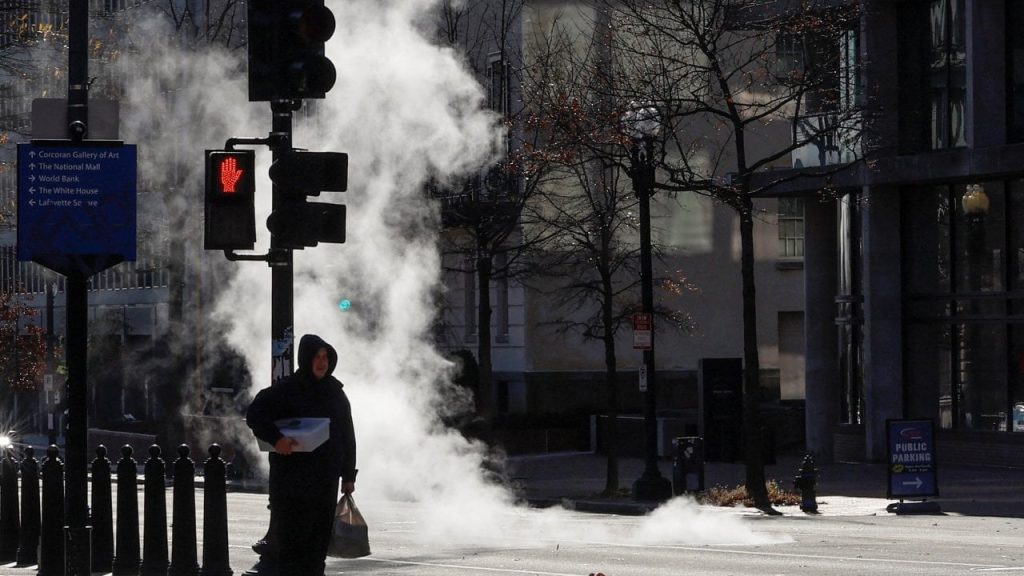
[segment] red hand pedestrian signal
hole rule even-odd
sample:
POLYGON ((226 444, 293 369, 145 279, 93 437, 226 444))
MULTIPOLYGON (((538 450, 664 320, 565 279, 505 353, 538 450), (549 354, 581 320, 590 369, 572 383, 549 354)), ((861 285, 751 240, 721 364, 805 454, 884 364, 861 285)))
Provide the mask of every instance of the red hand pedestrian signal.
POLYGON ((251 250, 255 244, 255 213, 254 150, 206 150, 205 197, 205 236, 204 247, 209 250, 251 250))
POLYGON ((222 187, 223 193, 235 193, 237 183, 243 174, 244 170, 237 168, 237 159, 233 156, 228 156, 221 162, 220 171, 220 180, 222 187))

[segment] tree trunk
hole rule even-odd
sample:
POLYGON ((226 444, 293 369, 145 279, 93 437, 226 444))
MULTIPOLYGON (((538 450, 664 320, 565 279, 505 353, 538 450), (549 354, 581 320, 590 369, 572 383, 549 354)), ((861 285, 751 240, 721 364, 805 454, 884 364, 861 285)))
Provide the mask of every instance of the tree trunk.
POLYGON ((617 425, 617 419, 619 408, 619 403, 617 385, 617 368, 614 337, 611 330, 613 320, 612 299, 613 291, 611 283, 611 278, 605 274, 602 282, 604 294, 602 305, 602 316, 604 327, 604 341, 606 372, 605 381, 607 396, 607 412, 608 420, 606 429, 605 444, 607 451, 607 465, 605 495, 611 495, 617 492, 619 488, 619 471, 617 425))
POLYGON ((742 201, 742 207, 740 212, 742 295, 743 317, 743 353, 744 361, 743 384, 743 434, 746 488, 756 507, 764 509, 770 506, 767 492, 762 447, 760 415, 760 398, 759 361, 757 333, 756 298, 754 270, 753 213, 752 200, 744 194, 742 201))
POLYGON ((478 354, 479 376, 479 389, 481 414, 488 426, 497 412, 496 400, 493 390, 493 376, 491 334, 491 313, 490 286, 492 274, 490 255, 481 251, 476 266, 479 299, 478 312, 478 354))

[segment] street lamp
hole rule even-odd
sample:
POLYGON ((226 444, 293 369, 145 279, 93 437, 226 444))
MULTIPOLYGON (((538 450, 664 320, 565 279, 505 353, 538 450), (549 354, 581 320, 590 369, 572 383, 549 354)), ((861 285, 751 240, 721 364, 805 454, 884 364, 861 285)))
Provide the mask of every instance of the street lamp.
MULTIPOLYGON (((970 316, 975 316, 981 311, 976 293, 984 289, 985 255, 985 219, 990 207, 990 200, 982 184, 968 184, 961 199, 961 206, 967 222, 967 233, 966 252, 964 260, 968 292, 967 311, 970 316)), ((963 418, 962 424, 969 428, 980 427, 982 423, 974 420, 980 416, 980 400, 978 386, 980 379, 979 371, 980 350, 983 345, 983 333, 975 322, 964 324, 962 345, 960 394, 954 405, 959 418, 963 418)))
POLYGON ((671 496, 671 483, 661 475, 658 464, 656 405, 657 390, 655 372, 654 348, 652 255, 650 225, 650 200, 655 180, 654 143, 661 130, 660 116, 656 107, 649 105, 635 105, 623 114, 622 123, 626 132, 633 140, 630 150, 630 165, 629 174, 639 203, 641 264, 641 282, 642 312, 652 319, 650 344, 643 352, 643 361, 646 377, 646 390, 644 394, 644 406, 645 468, 641 477, 634 482, 633 495, 636 500, 665 501, 671 496))

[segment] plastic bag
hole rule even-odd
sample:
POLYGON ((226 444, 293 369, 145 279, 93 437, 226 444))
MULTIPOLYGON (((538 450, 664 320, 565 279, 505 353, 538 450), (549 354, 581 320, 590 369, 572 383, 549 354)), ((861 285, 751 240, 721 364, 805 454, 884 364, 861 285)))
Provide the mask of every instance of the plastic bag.
POLYGON ((337 505, 332 534, 327 554, 332 557, 347 558, 357 558, 370 555, 371 553, 368 539, 368 527, 362 515, 356 506, 354 500, 350 494, 346 494, 341 497, 337 505))

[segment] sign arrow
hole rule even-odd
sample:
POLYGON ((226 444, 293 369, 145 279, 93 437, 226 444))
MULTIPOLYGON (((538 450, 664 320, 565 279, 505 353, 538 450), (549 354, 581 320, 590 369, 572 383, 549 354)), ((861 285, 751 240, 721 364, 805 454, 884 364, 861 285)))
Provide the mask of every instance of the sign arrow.
POLYGON ((29 200, 29 204, 30 206, 34 206, 36 204, 35 200, 29 200))
POLYGON ((35 177, 35 176, 30 174, 28 179, 29 179, 30 182, 34 182, 36 178, 35 177))
POLYGON ((29 156, 32 158, 34 158, 36 154, 36 153, 34 150, 29 152, 29 156))
POLYGON ((907 486, 914 486, 915 489, 919 489, 923 483, 923 482, 919 477, 915 477, 915 481, 906 481, 902 482, 902 485, 907 486))
POLYGON ((33 170, 35 169, 36 165, 34 163, 30 163, 29 166, 30 169, 33 170))
POLYGON ((36 189, 34 187, 30 187, 29 190, 30 193, 33 194, 34 194, 36 189))

